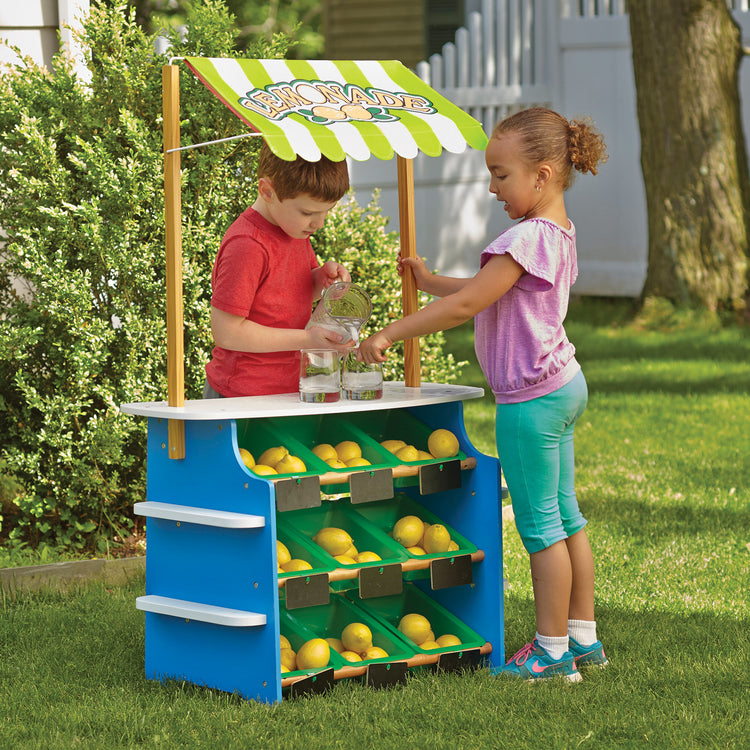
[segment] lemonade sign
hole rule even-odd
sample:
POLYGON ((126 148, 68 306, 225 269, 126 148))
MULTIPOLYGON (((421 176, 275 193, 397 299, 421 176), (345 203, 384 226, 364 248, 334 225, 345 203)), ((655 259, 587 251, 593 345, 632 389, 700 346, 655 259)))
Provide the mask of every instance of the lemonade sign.
POLYGON ((187 57, 185 61, 192 71, 225 105, 254 130, 261 134, 278 157, 292 161, 298 156, 316 162, 322 155, 337 162, 347 157, 360 161, 373 157, 388 160, 395 155, 412 160, 419 152, 438 157, 443 149, 455 153, 465 152, 467 145, 482 151, 488 141, 481 123, 452 103, 398 61, 264 60, 221 58, 187 57))
POLYGON ((277 122, 294 113, 299 114, 311 123, 327 125, 337 122, 374 120, 380 122, 398 121, 399 117, 392 112, 402 110, 427 114, 435 114, 436 110, 429 99, 402 92, 389 91, 372 87, 363 88, 357 85, 326 81, 300 79, 287 84, 276 84, 254 89, 238 99, 239 105, 277 122))

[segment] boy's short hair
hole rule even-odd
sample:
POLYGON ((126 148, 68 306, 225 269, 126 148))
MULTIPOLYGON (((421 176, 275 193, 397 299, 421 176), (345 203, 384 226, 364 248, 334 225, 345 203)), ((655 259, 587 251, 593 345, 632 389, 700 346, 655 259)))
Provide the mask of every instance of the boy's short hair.
POLYGON ((294 161, 284 160, 275 155, 264 139, 260 152, 257 169, 258 178, 264 177, 270 181, 279 200, 293 198, 301 194, 307 194, 317 200, 328 202, 338 202, 349 189, 349 177, 346 161, 335 162, 322 155, 318 162, 310 162, 298 156, 294 161))

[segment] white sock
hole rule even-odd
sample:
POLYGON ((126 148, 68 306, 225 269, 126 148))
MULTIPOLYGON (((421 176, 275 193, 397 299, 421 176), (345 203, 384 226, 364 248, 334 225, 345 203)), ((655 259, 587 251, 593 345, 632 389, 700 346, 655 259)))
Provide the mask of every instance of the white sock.
POLYGON ((547 651, 547 652, 554 660, 559 660, 568 649, 568 636, 557 637, 540 635, 537 631, 536 636, 535 635, 538 644, 547 651))
POLYGON ((591 645, 597 641, 596 626, 596 621, 568 620, 568 635, 577 641, 580 645, 585 646, 591 645))

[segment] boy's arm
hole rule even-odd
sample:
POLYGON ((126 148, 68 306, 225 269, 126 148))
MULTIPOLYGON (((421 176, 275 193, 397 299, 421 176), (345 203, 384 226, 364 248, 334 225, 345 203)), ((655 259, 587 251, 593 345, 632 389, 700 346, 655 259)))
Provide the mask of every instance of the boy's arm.
POLYGON ((223 349, 247 352, 272 352, 319 348, 336 349, 343 353, 349 350, 353 345, 353 340, 342 341, 342 335, 317 327, 306 329, 294 329, 267 327, 249 320, 245 317, 231 314, 211 306, 211 327, 215 344, 223 349))

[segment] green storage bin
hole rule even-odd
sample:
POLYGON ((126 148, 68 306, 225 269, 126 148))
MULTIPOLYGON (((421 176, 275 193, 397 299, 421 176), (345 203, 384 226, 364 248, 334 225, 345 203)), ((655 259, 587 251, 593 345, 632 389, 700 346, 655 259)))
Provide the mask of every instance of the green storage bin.
MULTIPOLYGON (((376 441, 361 431, 352 426, 347 418, 336 415, 308 416, 280 418, 270 420, 279 433, 288 435, 301 444, 311 453, 314 446, 325 443, 335 446, 343 441, 350 440, 355 442, 360 446, 363 458, 369 461, 373 468, 393 467, 399 463, 398 459, 379 445, 376 441)), ((353 468, 335 469, 324 462, 320 461, 326 471, 351 471, 353 468)))
POLYGON ((286 545, 292 558, 304 559, 312 565, 312 569, 300 571, 278 572, 278 578, 282 579, 302 575, 312 575, 329 571, 338 565, 334 560, 315 544, 309 544, 304 538, 297 535, 290 529, 277 525, 277 539, 286 545))
MULTIPOLYGON (((314 638, 323 637, 306 627, 282 607, 280 607, 279 616, 280 633, 288 639, 294 651, 297 652, 305 642, 314 638)), ((318 669, 294 670, 282 673, 283 678, 312 674, 330 667, 338 669, 348 664, 335 650, 331 649, 328 667, 322 667, 318 669)))
MULTIPOLYGON (((428 452, 428 439, 433 429, 402 409, 395 409, 367 412, 357 412, 349 415, 352 426, 375 441, 378 445, 383 441, 389 439, 400 439, 420 450, 428 452)), ((410 462, 404 462, 409 464, 435 463, 447 460, 434 458, 410 462)), ((466 454, 461 449, 455 458, 466 460, 466 454)), ((402 463, 395 455, 389 453, 397 463, 402 463)))
POLYGON ((339 594, 332 594, 329 604, 296 609, 291 612, 284 611, 286 619, 296 624, 300 632, 313 633, 314 637, 329 638, 340 638, 345 627, 354 622, 362 622, 372 631, 372 644, 385 650, 389 656, 373 659, 364 659, 360 662, 350 662, 336 653, 336 657, 345 665, 352 666, 380 662, 406 661, 416 653, 414 647, 397 632, 386 626, 381 619, 375 617, 358 603, 339 594))
POLYGON ((305 463, 306 472, 295 472, 270 476, 299 476, 316 475, 328 471, 330 467, 319 459, 291 434, 278 430, 271 420, 265 419, 237 419, 237 435, 238 447, 248 449, 257 463, 260 456, 266 449, 278 446, 283 446, 288 449, 291 454, 300 458, 305 463))
POLYGON ((381 565, 385 563, 400 563, 408 558, 405 549, 369 523, 360 515, 353 512, 350 504, 340 501, 323 503, 318 507, 289 511, 279 515, 277 519, 277 528, 301 540, 306 547, 311 550, 331 567, 357 568, 381 565), (358 552, 371 551, 379 555, 382 560, 351 565, 342 564, 311 539, 323 527, 334 527, 343 529, 350 535, 358 552))
POLYGON ((352 506, 352 512, 360 515, 382 532, 389 535, 395 523, 403 516, 413 515, 430 524, 438 523, 444 525, 460 549, 449 552, 415 555, 394 541, 410 559, 430 559, 455 555, 470 554, 477 552, 477 547, 457 531, 443 521, 436 515, 404 493, 398 493, 392 499, 352 506))
MULTIPOLYGON (((401 594, 362 600, 358 602, 361 608, 365 609, 396 633, 406 640, 398 629, 399 622, 404 615, 411 613, 421 614, 429 620, 436 639, 442 635, 453 634, 461 640, 461 646, 449 646, 437 649, 422 649, 411 641, 407 641, 416 653, 433 654, 484 646, 485 640, 457 617, 412 583, 405 583, 401 594)), ((347 591, 347 597, 354 598, 357 594, 347 591)))

